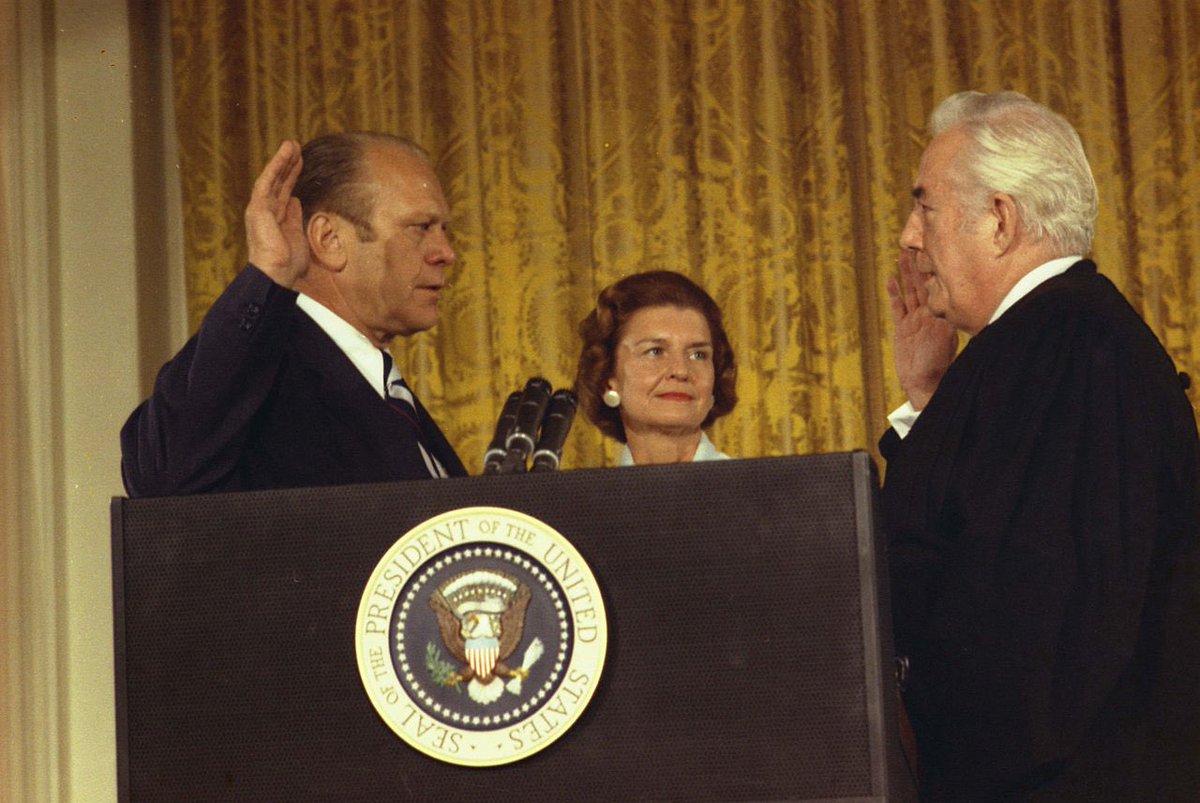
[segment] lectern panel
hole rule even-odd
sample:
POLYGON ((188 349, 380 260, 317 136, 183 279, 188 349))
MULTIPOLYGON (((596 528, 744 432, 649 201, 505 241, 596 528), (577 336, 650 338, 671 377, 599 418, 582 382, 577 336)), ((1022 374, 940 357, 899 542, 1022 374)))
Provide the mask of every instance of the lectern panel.
POLYGON ((906 800, 912 792, 896 746, 884 569, 873 509, 876 480, 866 454, 847 454, 149 500, 113 501, 119 775, 123 800, 360 800, 563 799, 906 800), (355 652, 355 619, 363 590, 381 556, 410 528, 448 510, 479 505, 510 508, 542 520, 569 539, 590 566, 602 590, 609 620, 608 656, 596 694, 578 722, 548 748, 516 763, 490 768, 457 767, 426 757, 400 740, 375 712, 360 681, 355 652))

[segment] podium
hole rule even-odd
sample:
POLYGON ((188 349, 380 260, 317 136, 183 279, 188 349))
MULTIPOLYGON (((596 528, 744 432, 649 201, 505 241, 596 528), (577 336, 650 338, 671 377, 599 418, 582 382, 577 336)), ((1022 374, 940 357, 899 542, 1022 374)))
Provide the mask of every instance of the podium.
POLYGON ((604 800, 912 800, 916 792, 899 744, 883 545, 874 507, 878 479, 866 453, 839 454, 141 500, 112 500, 119 798, 124 801, 157 800, 604 800), (532 516, 563 534, 590 566, 603 596, 609 632, 607 656, 594 696, 578 720, 549 747, 515 763, 483 768, 456 766, 425 756, 400 739, 373 708, 358 673, 354 623, 365 585, 383 554, 409 529, 444 512, 471 506, 498 506, 532 516))

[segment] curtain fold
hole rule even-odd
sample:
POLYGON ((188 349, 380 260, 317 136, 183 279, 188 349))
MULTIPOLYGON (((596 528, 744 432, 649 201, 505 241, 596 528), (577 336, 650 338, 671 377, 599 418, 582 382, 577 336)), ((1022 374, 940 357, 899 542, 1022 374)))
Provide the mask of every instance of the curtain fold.
MULTIPOLYGON (((249 0, 239 4, 175 3, 172 22, 191 320, 194 326, 245 260, 240 216, 254 176, 280 140, 342 129, 381 129, 413 136, 433 153, 451 204, 459 258, 436 330, 397 342, 393 352, 472 470, 477 471, 501 402, 530 376, 542 375, 559 387, 571 382, 578 350, 576 328, 603 286, 639 269, 670 268, 691 275, 720 302, 740 365, 740 404, 712 433, 722 450, 743 457, 873 448, 889 410, 903 401, 893 372, 886 281, 893 268, 928 114, 938 100, 959 89, 1016 89, 1060 111, 1080 129, 1100 187, 1102 205, 1093 255, 1164 341, 1179 367, 1200 379, 1200 189, 1196 130, 1200 120, 1200 23, 1189 0, 950 2, 943 0, 766 0, 756 3, 550 0, 249 0)), ((580 420, 564 455, 568 468, 611 464, 615 447, 580 420)))

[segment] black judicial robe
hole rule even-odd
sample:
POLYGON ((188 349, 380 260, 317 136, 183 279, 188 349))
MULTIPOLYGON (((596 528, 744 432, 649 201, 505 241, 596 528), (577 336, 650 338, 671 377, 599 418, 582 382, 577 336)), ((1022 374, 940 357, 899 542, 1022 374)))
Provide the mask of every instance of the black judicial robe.
MULTIPOLYGON (((430 476, 419 451, 416 433, 376 392, 332 339, 295 303, 297 294, 277 285, 251 264, 244 269, 214 303, 196 335, 159 372, 152 395, 134 411, 121 431, 123 479, 129 496, 156 496, 424 479, 430 476)), ((451 476, 465 476, 465 469, 442 433, 418 401, 417 410, 428 447, 451 476)))
POLYGON ((881 503, 888 532, 896 651, 911 661, 905 702, 917 736, 924 800, 1200 800, 1200 575, 1197 558, 1200 514, 1196 418, 1173 364, 1149 328, 1093 263, 1085 260, 1042 284, 967 343, 906 439, 889 430, 880 445, 888 464, 881 503))

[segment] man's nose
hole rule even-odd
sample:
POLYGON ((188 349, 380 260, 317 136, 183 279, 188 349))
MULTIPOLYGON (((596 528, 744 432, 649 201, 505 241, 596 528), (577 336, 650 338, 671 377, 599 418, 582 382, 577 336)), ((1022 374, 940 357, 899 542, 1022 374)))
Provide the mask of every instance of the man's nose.
POLYGON ((448 267, 455 262, 457 256, 446 230, 442 228, 437 228, 432 236, 432 240, 426 254, 426 258, 428 262, 448 267))
POLYGON ((922 247, 922 230, 920 219, 916 209, 914 209, 910 214, 902 231, 900 239, 900 244, 902 248, 919 249, 922 247))

